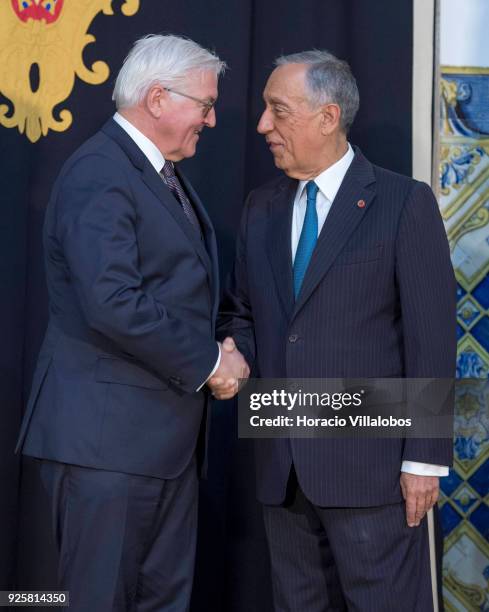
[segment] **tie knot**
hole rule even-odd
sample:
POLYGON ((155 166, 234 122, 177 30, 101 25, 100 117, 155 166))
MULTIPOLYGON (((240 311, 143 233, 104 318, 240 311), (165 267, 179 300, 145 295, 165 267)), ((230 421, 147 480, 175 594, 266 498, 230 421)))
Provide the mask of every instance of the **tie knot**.
POLYGON ((309 181, 306 185, 306 189, 307 197, 308 200, 313 200, 315 201, 319 188, 317 184, 313 181, 309 181))
POLYGON ((172 162, 167 160, 165 162, 161 172, 165 178, 171 178, 175 177, 175 174, 172 162))

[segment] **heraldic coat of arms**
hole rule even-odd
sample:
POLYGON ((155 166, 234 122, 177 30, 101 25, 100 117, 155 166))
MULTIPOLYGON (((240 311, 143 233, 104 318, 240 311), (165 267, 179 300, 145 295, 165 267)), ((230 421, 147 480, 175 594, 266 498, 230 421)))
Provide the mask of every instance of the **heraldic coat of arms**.
MULTIPOLYGON (((72 124, 72 114, 66 109, 61 110, 57 119, 53 114, 54 107, 68 98, 72 91, 76 77, 90 84, 101 84, 109 77, 109 67, 104 61, 95 61, 90 68, 85 65, 82 56, 84 48, 96 38, 86 32, 96 15, 101 12, 106 15, 113 15, 112 0, 1 0, 0 5, 0 92, 11 104, 11 108, 6 104, 0 104, 0 125, 9 128, 17 127, 31 142, 35 142, 42 136, 46 136, 49 130, 64 131, 72 124)), ((135 14, 139 7, 139 0, 124 0, 120 11, 127 16, 135 14)))

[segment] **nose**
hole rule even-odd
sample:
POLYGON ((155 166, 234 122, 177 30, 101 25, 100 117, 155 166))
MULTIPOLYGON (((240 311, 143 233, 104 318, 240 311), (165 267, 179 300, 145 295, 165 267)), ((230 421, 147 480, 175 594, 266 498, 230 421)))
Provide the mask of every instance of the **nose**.
POLYGON ((206 126, 211 128, 215 127, 216 123, 216 115, 214 107, 213 106, 205 118, 204 123, 206 126))
POLYGON ((265 109, 261 116, 257 126, 258 133, 262 134, 266 134, 273 130, 273 121, 269 109, 265 109))

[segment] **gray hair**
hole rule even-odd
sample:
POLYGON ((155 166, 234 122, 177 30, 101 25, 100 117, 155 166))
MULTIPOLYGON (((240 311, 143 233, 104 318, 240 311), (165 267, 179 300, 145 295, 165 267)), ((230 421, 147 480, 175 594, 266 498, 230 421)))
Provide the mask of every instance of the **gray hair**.
POLYGON ((359 107, 359 94, 356 81, 347 62, 339 59, 327 51, 314 49, 314 50, 281 56, 275 60, 275 67, 293 63, 309 65, 306 75, 306 89, 310 106, 315 107, 323 104, 332 103, 338 104, 341 110, 340 126, 345 133, 349 131, 359 107))
POLYGON ((142 100, 153 85, 158 84, 167 87, 173 87, 182 83, 189 72, 193 70, 212 71, 218 76, 224 72, 227 65, 212 52, 202 47, 190 39, 172 35, 148 35, 136 41, 126 58, 117 77, 112 97, 116 104, 117 109, 134 106, 142 100))

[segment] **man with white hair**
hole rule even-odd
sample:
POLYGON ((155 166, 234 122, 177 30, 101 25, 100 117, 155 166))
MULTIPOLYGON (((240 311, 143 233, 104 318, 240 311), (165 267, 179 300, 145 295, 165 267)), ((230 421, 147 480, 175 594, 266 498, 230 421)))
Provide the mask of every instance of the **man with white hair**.
POLYGON ((118 75, 113 96, 118 112, 66 161, 55 184, 46 214, 44 236, 47 278, 50 300, 50 320, 38 361, 18 445, 24 454, 38 459, 41 478, 52 507, 53 526, 59 553, 59 588, 70 592, 70 609, 79 611, 140 610, 188 610, 193 576, 197 521, 197 441, 206 439, 207 381, 211 375, 230 382, 248 374, 246 363, 230 341, 221 346, 213 340, 218 299, 218 267, 214 231, 203 204, 175 163, 194 154, 202 129, 214 127, 218 77, 226 66, 217 56, 192 41, 174 36, 149 36, 136 42, 118 75))
MULTIPOLYGON (((347 136, 359 106, 359 91, 348 64, 325 51, 313 50, 279 58, 263 92, 264 110, 258 125, 283 176, 251 192, 243 213, 234 271, 222 308, 221 333, 230 335, 262 378, 453 378, 456 352, 455 283, 446 234, 435 198, 429 186, 371 164, 357 147, 350 146, 347 136)), ((426 513, 437 501, 440 476, 447 475, 452 456, 452 440, 335 438, 319 439, 261 439, 255 441, 257 493, 262 504, 271 560, 274 598, 276 612, 318 612, 348 610, 358 612, 426 612, 433 609, 426 513)), ((214 391, 217 397, 229 397, 229 388, 223 381, 214 391)))

